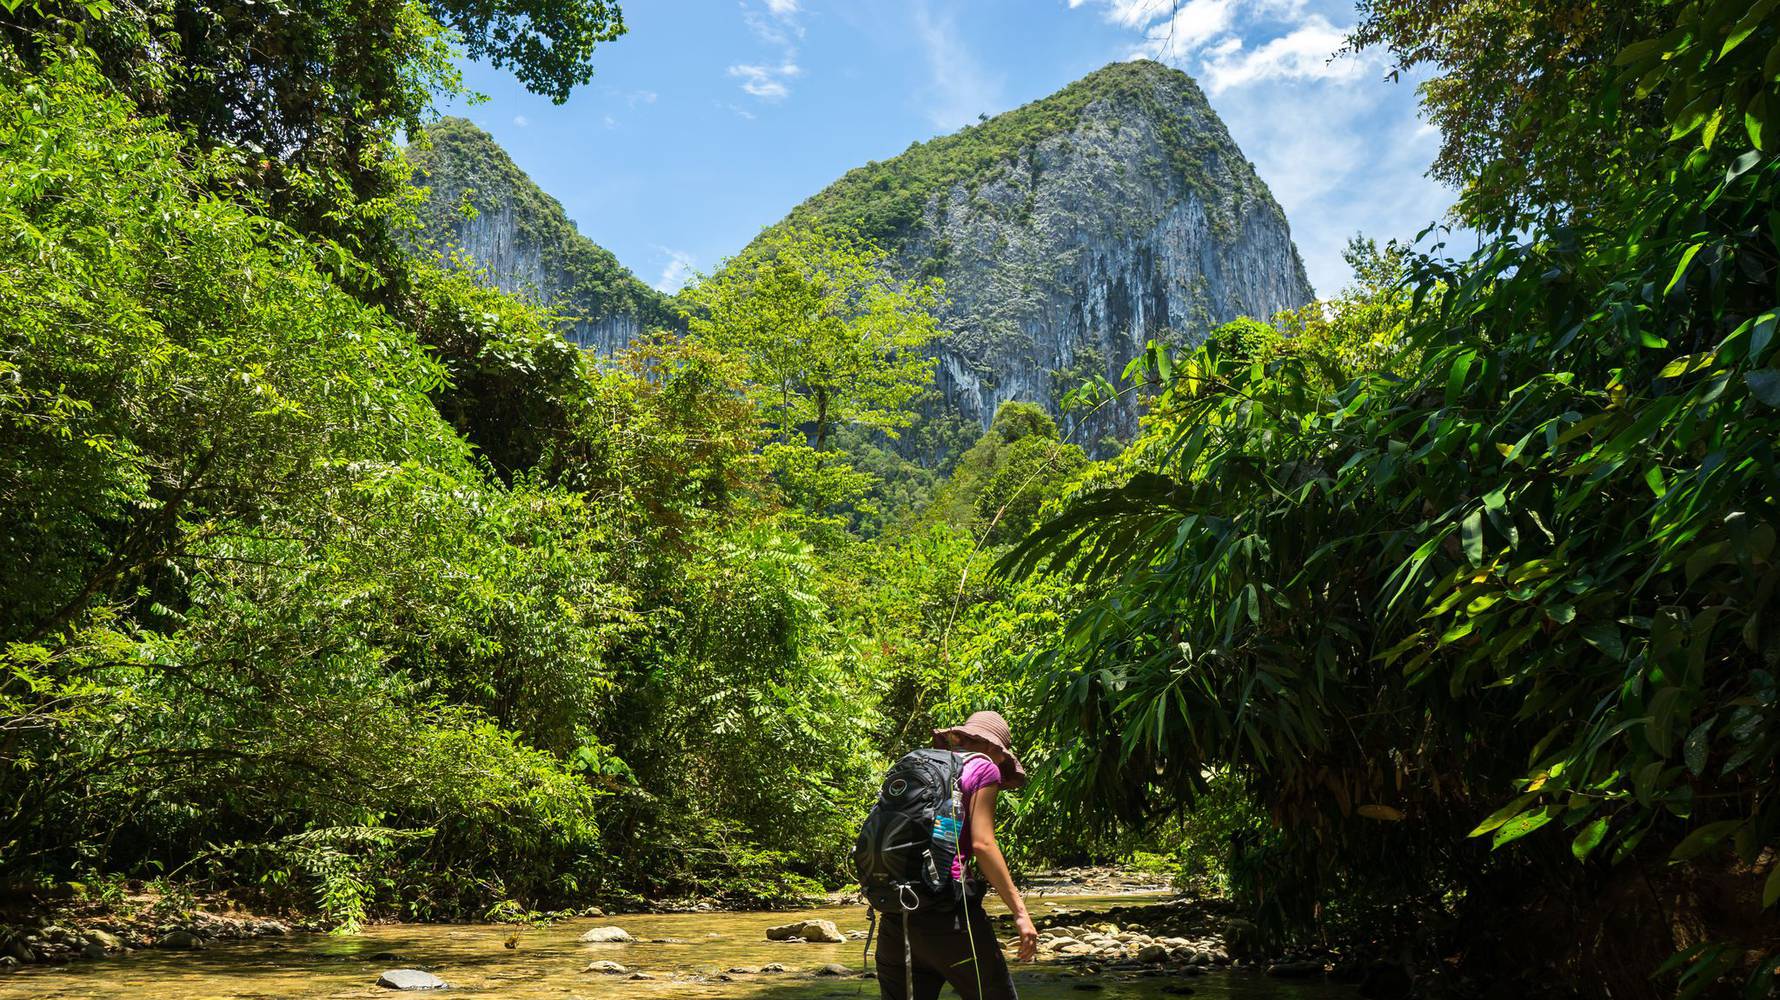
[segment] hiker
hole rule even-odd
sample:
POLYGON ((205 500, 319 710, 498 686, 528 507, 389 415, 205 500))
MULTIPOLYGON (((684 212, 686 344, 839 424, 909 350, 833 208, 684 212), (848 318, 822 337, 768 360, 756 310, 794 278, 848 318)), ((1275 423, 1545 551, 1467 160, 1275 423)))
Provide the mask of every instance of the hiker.
POLYGON ((956 784, 962 799, 963 812, 951 874, 965 900, 960 907, 910 910, 884 914, 876 958, 881 1000, 933 1000, 948 981, 964 1000, 1015 1000, 1016 994, 1007 963, 981 900, 986 890, 980 880, 966 878, 972 859, 1014 916, 1020 961, 1033 961, 1037 952, 1037 932, 995 837, 995 801, 1000 789, 1016 790, 1027 782, 1025 771, 1011 749, 1011 733, 1005 720, 995 711, 973 713, 963 725, 933 731, 933 747, 958 755, 963 767, 956 784))

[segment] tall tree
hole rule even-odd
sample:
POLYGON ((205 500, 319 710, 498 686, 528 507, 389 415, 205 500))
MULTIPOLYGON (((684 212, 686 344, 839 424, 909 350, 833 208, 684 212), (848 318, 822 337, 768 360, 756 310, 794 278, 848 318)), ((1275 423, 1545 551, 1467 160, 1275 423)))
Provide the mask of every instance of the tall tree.
POLYGON ((1392 75, 1419 70, 1431 73, 1418 87, 1424 115, 1442 132, 1442 145, 1429 173, 1462 191, 1453 214, 1468 225, 1487 231, 1514 230, 1543 217, 1588 217, 1613 200, 1618 172, 1636 173, 1654 163, 1653 153, 1664 140, 1653 101, 1602 99, 1617 83, 1613 57, 1628 44, 1669 30, 1677 6, 1649 0, 1358 0, 1359 20, 1348 40, 1349 50, 1383 47, 1394 60, 1392 75))
POLYGON ((718 272, 688 290, 690 331, 706 341, 747 361, 752 392, 784 441, 790 442, 793 431, 806 426, 819 452, 838 423, 854 423, 893 435, 914 419, 905 407, 931 378, 935 361, 922 350, 940 334, 935 312, 943 291, 939 281, 907 282, 894 279, 886 252, 845 232, 783 230, 770 233, 747 254, 726 261, 718 272))

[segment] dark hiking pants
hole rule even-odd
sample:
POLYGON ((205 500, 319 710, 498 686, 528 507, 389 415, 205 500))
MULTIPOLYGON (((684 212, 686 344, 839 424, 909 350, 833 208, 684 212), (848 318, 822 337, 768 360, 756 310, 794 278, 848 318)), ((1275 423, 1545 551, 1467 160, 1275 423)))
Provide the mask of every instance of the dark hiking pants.
POLYGON ((945 913, 886 915, 880 917, 876 964, 881 1000, 907 1000, 911 995, 905 975, 905 921, 913 974, 912 1000, 936 1000, 943 985, 949 982, 963 1000, 1017 1000, 1009 969, 993 927, 979 900, 972 900, 967 907, 968 921, 959 920, 959 914, 945 913))

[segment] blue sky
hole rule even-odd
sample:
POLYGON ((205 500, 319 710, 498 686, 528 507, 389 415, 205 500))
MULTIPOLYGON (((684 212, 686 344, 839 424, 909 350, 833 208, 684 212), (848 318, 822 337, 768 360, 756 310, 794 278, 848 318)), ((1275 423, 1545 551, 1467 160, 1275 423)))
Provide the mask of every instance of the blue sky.
POLYGON ((1412 80, 1386 82, 1387 63, 1378 53, 1331 59, 1353 19, 1352 4, 1330 0, 660 0, 624 3, 629 34, 597 50, 597 77, 560 106, 529 94, 500 70, 466 64, 466 81, 488 101, 447 107, 483 125, 542 187, 560 200, 583 233, 607 247, 646 282, 670 290, 742 248, 760 229, 852 167, 1046 95, 1108 62, 1142 56, 1161 59, 1193 75, 1284 208, 1317 292, 1331 295, 1349 280, 1340 252, 1350 234, 1408 238, 1446 211, 1453 192, 1424 177, 1439 137, 1418 117, 1412 80))

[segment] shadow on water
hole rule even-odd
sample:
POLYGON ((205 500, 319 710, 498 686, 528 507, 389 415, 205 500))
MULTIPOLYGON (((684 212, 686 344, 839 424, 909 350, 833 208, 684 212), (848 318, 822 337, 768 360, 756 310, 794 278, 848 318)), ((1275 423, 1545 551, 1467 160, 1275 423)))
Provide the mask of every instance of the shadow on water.
MULTIPOLYGON (((451 985, 444 995, 563 1000, 876 1000, 877 982, 860 977, 863 941, 834 944, 768 942, 764 929, 805 915, 833 920, 844 931, 866 928, 865 910, 859 907, 826 907, 797 913, 714 913, 639 915, 569 921, 519 931, 516 949, 504 947, 514 928, 497 925, 390 925, 352 937, 312 935, 219 944, 191 953, 144 951, 114 959, 55 967, 31 967, 0 978, 0 1000, 122 1000, 279 1000, 411 996, 375 986, 379 973, 392 968, 427 968, 451 985), (577 939, 588 927, 624 926, 637 940, 627 944, 581 944, 577 939), (653 977, 645 980, 581 970, 604 958, 653 977), (854 970, 850 977, 817 976, 814 970, 836 962, 854 970), (784 973, 728 973, 731 968, 769 965, 784 964, 784 973)), ((1113 973, 1083 976, 1065 965, 1017 965, 1015 979, 1023 1000, 1174 1000, 1185 986, 1204 1000, 1351 1000, 1352 990, 1318 983, 1284 982, 1245 972, 1219 972, 1193 978, 1113 973)), ((1071 899, 1069 906, 1095 906, 1116 900, 1071 899)))

